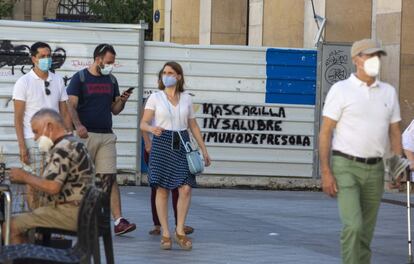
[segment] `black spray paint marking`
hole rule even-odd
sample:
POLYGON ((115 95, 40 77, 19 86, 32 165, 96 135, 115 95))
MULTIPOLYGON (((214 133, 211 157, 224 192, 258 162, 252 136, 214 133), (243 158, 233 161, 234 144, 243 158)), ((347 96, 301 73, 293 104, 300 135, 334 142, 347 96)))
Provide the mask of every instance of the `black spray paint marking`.
POLYGON ((203 114, 209 114, 213 117, 222 116, 241 115, 246 116, 267 116, 285 118, 286 116, 285 111, 283 107, 268 107, 264 106, 232 105, 226 104, 220 105, 216 105, 208 103, 203 103, 203 114))
POLYGON ((222 130, 219 132, 211 131, 203 133, 203 138, 205 142, 236 144, 250 144, 257 145, 261 144, 270 145, 310 146, 311 144, 311 139, 309 136, 297 135, 283 135, 270 133, 268 134, 261 134, 260 131, 275 132, 281 132, 283 120, 273 120, 265 118, 249 119, 239 119, 236 117, 276 117, 282 119, 286 119, 286 113, 284 108, 282 107, 235 105, 225 104, 221 105, 205 103, 203 105, 203 114, 212 115, 203 119, 202 128, 207 129, 222 130), (253 133, 245 133, 249 131, 253 133))
POLYGON ((348 57, 343 50, 335 50, 331 52, 330 52, 328 57, 325 62, 325 66, 327 67, 325 74, 325 79, 329 84, 333 84, 337 82, 338 81, 346 79, 348 76, 348 72, 346 66, 348 63, 348 57))
POLYGON ((303 146, 310 146, 311 140, 309 136, 295 135, 266 134, 256 134, 258 133, 251 134, 243 133, 209 132, 203 133, 203 138, 205 142, 224 143, 235 144, 251 144, 256 145, 260 144, 273 145, 280 145, 303 146))
POLYGON ((247 131, 257 130, 260 131, 282 131, 282 128, 280 126, 283 122, 279 120, 263 120, 259 119, 247 120, 232 119, 210 118, 203 118, 203 128, 216 129, 228 130, 247 131))
MULTIPOLYGON (((30 49, 29 45, 18 45, 14 46, 10 40, 2 40, 0 43, 0 68, 7 66, 12 67, 11 74, 14 75, 15 73, 15 67, 20 66, 20 70, 22 74, 27 73, 33 66, 31 58, 30 49)), ((51 54, 52 60, 51 71, 58 69, 65 63, 66 57, 66 51, 62 48, 57 47, 51 54)))

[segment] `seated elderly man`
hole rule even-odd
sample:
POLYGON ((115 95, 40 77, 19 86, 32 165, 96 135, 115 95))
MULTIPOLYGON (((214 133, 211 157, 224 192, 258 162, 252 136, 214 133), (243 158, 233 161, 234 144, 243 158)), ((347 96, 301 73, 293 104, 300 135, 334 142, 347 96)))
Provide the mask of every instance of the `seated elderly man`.
POLYGON ((72 135, 68 135, 62 119, 58 113, 51 109, 41 109, 32 117, 31 124, 34 135, 41 151, 48 152, 44 171, 41 177, 36 176, 17 168, 11 169, 10 176, 11 181, 29 185, 33 189, 40 191, 41 196, 40 198, 41 206, 30 212, 16 215, 12 217, 11 224, 11 244, 25 243, 27 239, 26 234, 29 229, 36 227, 53 227, 76 231, 77 227, 77 221, 80 202, 88 186, 93 183, 94 166, 85 146, 72 135))

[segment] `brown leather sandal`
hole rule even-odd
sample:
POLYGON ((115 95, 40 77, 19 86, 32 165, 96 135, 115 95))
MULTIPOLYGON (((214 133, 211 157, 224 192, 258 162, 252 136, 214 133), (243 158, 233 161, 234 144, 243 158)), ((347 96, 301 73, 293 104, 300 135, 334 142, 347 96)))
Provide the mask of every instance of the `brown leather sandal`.
POLYGON ((176 233, 175 234, 175 240, 180 247, 184 250, 188 250, 186 251, 192 250, 192 240, 188 237, 185 235, 180 235, 176 233))
POLYGON ((162 236, 160 243, 160 248, 164 250, 171 250, 172 246, 172 241, 170 237, 168 237, 162 236))
POLYGON ((190 226, 184 226, 184 231, 186 235, 192 234, 194 232, 194 228, 190 226))
POLYGON ((157 236, 161 234, 161 231, 159 226, 153 226, 155 227, 151 230, 149 232, 150 235, 155 235, 157 236))

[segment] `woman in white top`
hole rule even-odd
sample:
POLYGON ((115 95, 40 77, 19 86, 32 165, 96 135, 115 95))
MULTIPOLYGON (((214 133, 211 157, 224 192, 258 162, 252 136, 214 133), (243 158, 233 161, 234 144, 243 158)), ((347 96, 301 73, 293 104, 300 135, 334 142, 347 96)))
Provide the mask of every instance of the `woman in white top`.
MULTIPOLYGON (((157 188, 152 186, 151 191, 151 198, 150 200, 151 204, 151 208, 153 223, 154 226, 149 232, 150 235, 161 235, 161 226, 157 212, 156 205, 156 196, 157 188)), ((142 130, 142 134, 145 148, 144 153, 144 160, 147 167, 149 163, 149 154, 151 150, 152 140, 152 136, 147 132, 142 130)), ((177 225, 177 206, 179 194, 178 188, 174 188, 176 189, 171 190, 172 198, 172 202, 175 221, 175 225, 177 225)), ((194 228, 190 226, 184 225, 184 231, 186 235, 190 234, 194 232, 194 228)), ((158 74, 158 78, 157 82, 158 86, 163 85, 162 80, 163 73, 163 69, 161 69, 158 74)), ((152 122, 151 125, 155 125, 152 122)))
POLYGON ((157 188, 156 201, 157 211, 162 229, 162 237, 160 247, 163 249, 171 249, 172 245, 172 241, 168 226, 168 207, 167 203, 170 190, 177 188, 179 189, 179 196, 177 208, 177 224, 175 236, 176 241, 182 249, 188 250, 192 250, 192 240, 185 235, 184 228, 185 220, 189 209, 191 198, 191 188, 196 186, 195 175, 192 175, 189 170, 186 158, 186 152, 178 134, 179 132, 185 142, 189 141, 188 127, 190 129, 202 152, 206 166, 209 166, 211 162, 198 125, 196 121, 190 94, 184 92, 184 77, 182 68, 177 62, 168 62, 163 66, 162 81, 159 86, 160 91, 150 95, 146 103, 143 117, 140 124, 141 129, 154 135, 150 154, 148 175, 150 186, 157 188))

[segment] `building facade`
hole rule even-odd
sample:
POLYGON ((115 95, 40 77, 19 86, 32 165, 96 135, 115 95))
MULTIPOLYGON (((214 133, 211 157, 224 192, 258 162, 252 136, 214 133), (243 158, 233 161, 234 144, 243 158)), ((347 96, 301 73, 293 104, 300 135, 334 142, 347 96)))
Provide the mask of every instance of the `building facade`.
MULTIPOLYGON (((337 0, 176 0, 154 0, 153 40, 187 44, 220 45, 241 45, 298 48, 314 48, 318 31, 322 24, 322 18, 327 19, 321 35, 321 40, 326 42, 343 43, 349 43, 362 38, 374 38, 384 46, 388 54, 383 60, 381 79, 390 83, 398 89, 400 97, 403 119, 403 126, 407 125, 414 116, 414 91, 410 86, 414 80, 414 35, 409 33, 414 31, 414 0, 349 0, 345 1, 337 0), (315 15, 321 18, 315 20, 315 15)), ((12 19, 37 21, 61 19, 68 20, 87 20, 90 15, 87 5, 87 0, 10 0, 14 5, 12 19)))
POLYGON ((89 20, 91 17, 88 6, 88 0, 8 0, 14 4, 13 13, 11 18, 15 20, 24 20, 35 21, 54 20, 59 19, 69 21, 85 20, 89 20))
POLYGON ((324 19, 327 19, 320 40, 327 42, 342 43, 351 43, 356 40, 364 38, 373 38, 382 44, 388 54, 383 60, 381 75, 381 79, 392 84, 399 91, 404 127, 414 118, 414 90, 410 88, 414 80, 414 35, 409 33, 414 31, 414 0, 346 0, 239 0, 154 0, 154 12, 158 12, 159 20, 154 22, 153 32, 154 40, 187 44, 268 46, 273 47, 304 48, 314 48, 317 42, 316 37, 324 19))

